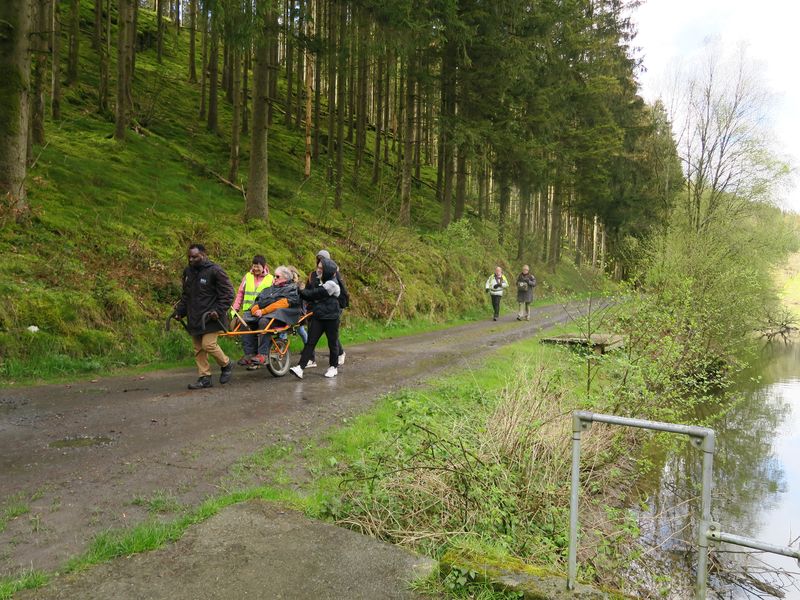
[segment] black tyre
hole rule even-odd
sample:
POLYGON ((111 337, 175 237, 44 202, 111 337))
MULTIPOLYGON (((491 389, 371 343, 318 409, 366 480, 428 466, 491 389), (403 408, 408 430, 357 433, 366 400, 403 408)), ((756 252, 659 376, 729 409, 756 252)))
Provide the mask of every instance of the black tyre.
POLYGON ((291 354, 289 348, 289 339, 275 339, 270 351, 267 366, 272 375, 276 377, 284 376, 289 370, 291 362, 291 354))

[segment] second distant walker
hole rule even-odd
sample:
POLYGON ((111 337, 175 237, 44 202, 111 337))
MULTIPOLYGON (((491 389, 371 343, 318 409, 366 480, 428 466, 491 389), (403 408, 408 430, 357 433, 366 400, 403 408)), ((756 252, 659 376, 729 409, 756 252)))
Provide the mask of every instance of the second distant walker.
POLYGON ((536 277, 531 273, 528 265, 524 265, 521 272, 517 277, 516 281, 517 293, 517 301, 519 305, 517 320, 530 320, 530 306, 534 299, 534 289, 536 285, 536 277))

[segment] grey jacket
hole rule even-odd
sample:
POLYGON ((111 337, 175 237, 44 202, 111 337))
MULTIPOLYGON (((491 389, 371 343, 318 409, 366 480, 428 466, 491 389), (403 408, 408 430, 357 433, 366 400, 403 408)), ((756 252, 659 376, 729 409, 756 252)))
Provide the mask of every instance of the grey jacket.
POLYGON ((533 302, 534 296, 534 289, 536 285, 536 277, 531 273, 526 274, 520 273, 516 279, 517 295, 517 302, 521 303, 526 302, 528 303, 533 302))

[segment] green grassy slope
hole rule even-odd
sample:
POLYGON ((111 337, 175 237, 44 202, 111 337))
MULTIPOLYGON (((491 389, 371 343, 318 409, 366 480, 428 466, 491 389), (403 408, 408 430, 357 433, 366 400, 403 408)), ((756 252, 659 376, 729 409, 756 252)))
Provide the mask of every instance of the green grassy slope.
MULTIPOLYGON (((333 190, 325 180, 326 157, 314 164, 311 179, 303 181, 303 133, 282 126, 282 106, 278 105, 270 136, 270 224, 243 222, 244 198, 208 172, 227 173, 230 111, 220 94, 220 133, 210 133, 198 118, 200 84, 187 84, 188 33, 178 37, 168 35, 163 65, 158 65, 153 47, 138 52, 134 87, 141 130, 129 132, 126 143, 113 141, 113 115, 99 115, 96 109, 97 60, 87 34, 81 41, 80 83, 64 90, 63 121, 46 123, 47 144, 34 149, 35 162, 27 181, 33 218, 21 225, 0 218, 0 293, 4 307, 0 314, 0 376, 6 384, 132 365, 173 363, 189 357, 186 334, 162 332, 164 320, 179 293, 179 276, 189 242, 204 242, 212 259, 224 266, 237 285, 253 254, 263 253, 272 266, 289 263, 307 272, 318 249, 329 248, 352 289, 353 303, 345 322, 351 331, 363 322, 388 318, 439 321, 461 317, 486 303, 481 286, 496 263, 516 273, 514 233, 509 231, 505 248, 497 245, 497 230, 470 217, 442 232, 437 229, 440 211, 432 193, 433 171, 427 170, 413 194, 413 228, 400 228, 394 221, 399 208, 396 182, 388 167, 379 187, 368 186, 370 161, 362 169, 362 184, 356 189, 346 175, 343 211, 333 211, 333 190)), ((534 267, 544 293, 584 288, 583 276, 566 264, 556 275, 546 275, 534 267)), ((142 9, 139 18, 139 32, 155 29, 153 15, 142 9)), ((91 31, 92 5, 82 2, 83 32, 91 31)), ((249 138, 243 137, 240 179, 246 177, 249 138)))

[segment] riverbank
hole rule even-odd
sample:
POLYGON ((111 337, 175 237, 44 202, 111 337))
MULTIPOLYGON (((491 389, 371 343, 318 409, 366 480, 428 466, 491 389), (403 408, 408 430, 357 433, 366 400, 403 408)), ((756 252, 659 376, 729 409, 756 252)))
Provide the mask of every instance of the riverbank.
MULTIPOLYGON (((777 546, 797 546, 798 517, 797 508, 800 504, 800 468, 796 459, 800 445, 800 343, 765 342, 760 353, 740 375, 727 395, 727 403, 702 406, 697 417, 715 430, 716 438, 713 479, 712 515, 724 531, 762 541, 777 546)), ((653 473, 654 478, 642 486, 643 501, 638 510, 642 531, 641 541, 651 570, 671 575, 671 585, 663 587, 665 600, 681 600, 691 594, 694 583, 692 569, 696 561, 695 533, 697 525, 696 486, 700 454, 686 443, 677 443, 669 450, 653 473)), ((750 552, 741 547, 723 544, 712 548, 715 570, 711 583, 721 596, 742 599, 767 597, 770 591, 792 600, 800 599, 800 570, 793 559, 767 553, 750 552)))

